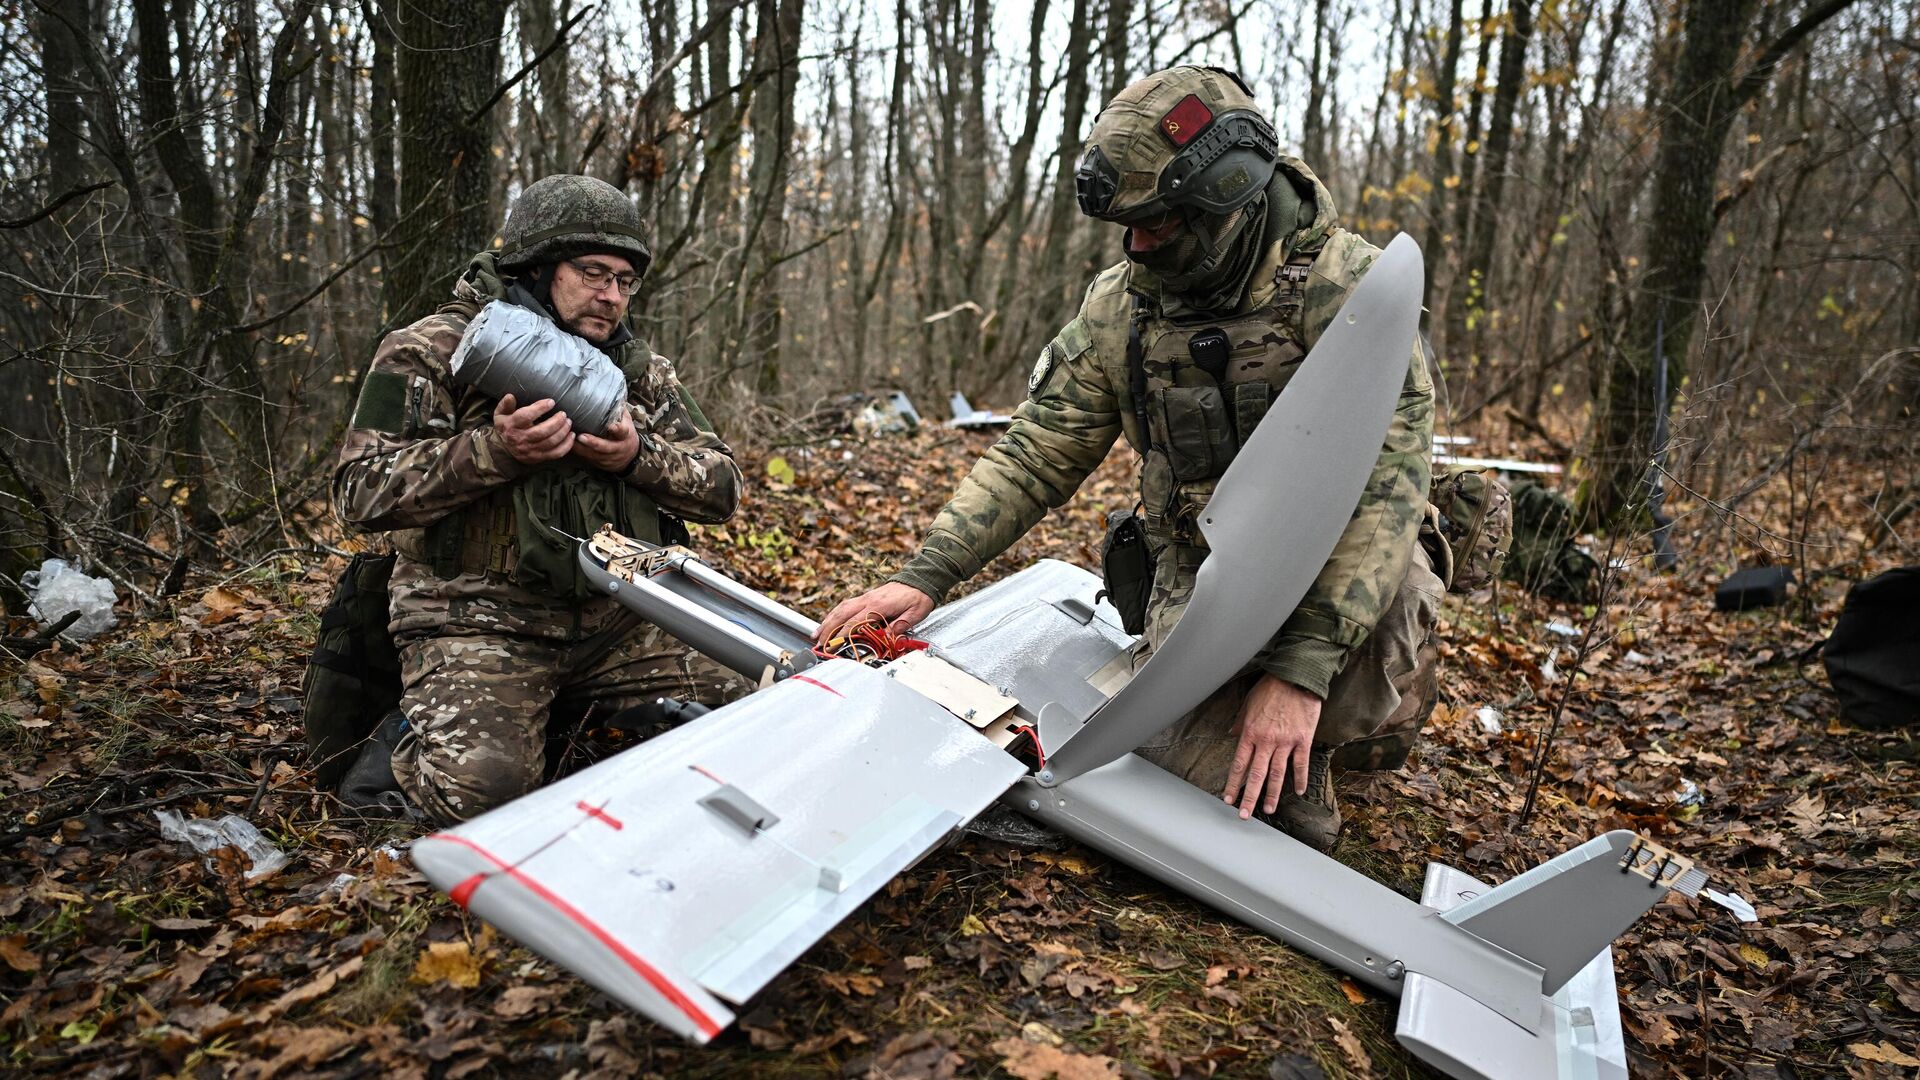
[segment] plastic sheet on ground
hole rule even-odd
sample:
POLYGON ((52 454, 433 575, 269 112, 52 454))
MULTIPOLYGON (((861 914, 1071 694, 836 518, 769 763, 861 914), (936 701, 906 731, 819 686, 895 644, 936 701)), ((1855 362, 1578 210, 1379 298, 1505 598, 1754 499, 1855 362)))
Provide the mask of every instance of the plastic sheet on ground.
POLYGON ((107 578, 90 577, 62 559, 49 559, 44 561, 40 569, 22 574, 20 582, 22 590, 31 596, 29 614, 45 625, 52 626, 70 612, 78 610, 81 617, 61 633, 62 637, 75 641, 84 641, 112 627, 117 621, 112 609, 116 596, 113 584, 107 578))
POLYGON ((287 856, 252 824, 242 817, 230 813, 217 820, 198 818, 186 819, 176 810, 155 811, 162 836, 168 839, 190 843, 199 853, 209 853, 225 847, 235 847, 251 861, 251 868, 244 874, 249 881, 265 877, 284 867, 288 861, 287 856))

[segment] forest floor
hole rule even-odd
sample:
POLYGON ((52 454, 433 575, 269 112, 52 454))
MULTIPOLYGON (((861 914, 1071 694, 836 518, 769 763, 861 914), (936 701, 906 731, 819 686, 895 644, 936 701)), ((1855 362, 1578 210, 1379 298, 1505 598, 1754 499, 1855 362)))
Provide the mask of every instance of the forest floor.
MULTIPOLYGON (((1029 849, 969 836, 900 877, 744 1008, 739 1026, 695 1051, 470 917, 426 884, 404 855, 409 828, 351 821, 303 773, 298 688, 318 617, 340 562, 275 558, 220 581, 196 581, 165 617, 129 619, 98 639, 0 663, 0 916, 0 1062, 29 1074, 86 1076, 756 1076, 1089 1078, 1115 1076, 1390 1077, 1431 1075, 1393 1042, 1394 1006, 1328 968, 1076 845, 1029 849), (256 882, 230 848, 209 859, 160 835, 155 811, 252 820, 290 859, 256 882)), ((1920 1065, 1920 776, 1914 741, 1846 726, 1813 651, 1849 583, 1893 562, 1842 551, 1802 594, 1808 606, 1716 615, 1711 587, 1730 568, 1683 546, 1683 570, 1667 576, 1629 565, 1604 612, 1538 600, 1513 589, 1447 601, 1443 700, 1426 743, 1403 772, 1342 779, 1348 825, 1335 857, 1415 896, 1428 858, 1498 881, 1609 828, 1633 828, 1700 862, 1717 888, 1750 898, 1761 918, 1745 927, 1715 905, 1671 897, 1615 944, 1622 1012, 1637 1077, 1911 1076, 1920 1065), (1574 642, 1547 628, 1601 620, 1548 764, 1534 821, 1517 828, 1529 759, 1575 664, 1574 642), (1500 711, 1501 731, 1482 727, 1483 706, 1500 711)), ((817 613, 895 566, 989 436, 932 433, 745 455, 755 486, 740 518, 695 539, 723 565, 796 607, 817 613)), ((996 576, 1045 555, 1093 567, 1101 512, 1132 501, 1124 450, 1079 496, 991 569, 996 576)))

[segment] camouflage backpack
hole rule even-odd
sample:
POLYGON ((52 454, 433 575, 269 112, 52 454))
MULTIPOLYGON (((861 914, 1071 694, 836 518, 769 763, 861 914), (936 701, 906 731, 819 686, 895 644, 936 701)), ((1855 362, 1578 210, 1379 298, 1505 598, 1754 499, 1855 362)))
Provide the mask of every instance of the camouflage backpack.
POLYGON ((1513 510, 1509 492, 1490 470, 1453 470, 1440 465, 1433 470, 1426 517, 1420 536, 1433 560, 1435 570, 1452 593, 1468 593, 1482 587, 1499 575, 1510 550, 1513 510))
POLYGON ((1511 490, 1513 525, 1511 556, 1504 569, 1503 576, 1542 596, 1574 602, 1590 602, 1596 590, 1599 562, 1575 543, 1577 523, 1574 505, 1565 496, 1528 478, 1516 482, 1511 490))

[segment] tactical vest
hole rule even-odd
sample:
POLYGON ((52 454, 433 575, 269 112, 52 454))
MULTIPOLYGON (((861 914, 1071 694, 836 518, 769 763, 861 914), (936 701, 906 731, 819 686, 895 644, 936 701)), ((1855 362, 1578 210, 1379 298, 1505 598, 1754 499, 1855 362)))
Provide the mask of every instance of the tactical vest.
POLYGON ((1243 315, 1173 319, 1155 314, 1138 295, 1135 299, 1128 356, 1133 401, 1147 444, 1141 476, 1141 503, 1149 540, 1156 549, 1168 544, 1205 547, 1197 523, 1220 478, 1307 354, 1300 318, 1315 252, 1294 253, 1276 274, 1276 295, 1266 307, 1243 315))
POLYGON ((509 580, 534 592, 565 601, 578 601, 595 594, 576 564, 576 544, 607 523, 627 536, 658 544, 684 541, 684 526, 664 513, 650 497, 616 477, 578 465, 549 465, 447 515, 426 530, 422 560, 441 578, 471 573, 509 580))
MULTIPOLYGON (((659 508, 652 498, 620 478, 580 464, 551 462, 451 513, 424 530, 419 549, 402 551, 431 568, 436 577, 451 578, 467 572, 507 580, 531 591, 563 601, 578 601, 594 594, 576 564, 575 544, 608 523, 625 535, 654 543, 684 542, 685 526, 659 508)), ((651 362, 651 352, 634 341, 623 347, 616 358, 630 382, 644 373, 633 368, 651 362)), ((471 320, 477 305, 456 303, 443 306, 441 310, 471 320)))

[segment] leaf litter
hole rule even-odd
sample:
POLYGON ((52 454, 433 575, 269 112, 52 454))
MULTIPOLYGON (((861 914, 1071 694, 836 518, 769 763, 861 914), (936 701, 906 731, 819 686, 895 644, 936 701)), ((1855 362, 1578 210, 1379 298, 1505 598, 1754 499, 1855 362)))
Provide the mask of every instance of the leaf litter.
MULTIPOLYGON (((1035 852, 972 836, 900 877, 741 1010, 739 1028, 693 1051, 435 894, 404 856, 407 828, 347 819, 304 771, 297 690, 317 619, 340 564, 280 559, 184 598, 176 612, 0 667, 13 692, 1 712, 0 1053, 22 1075, 465 1076, 470 1074, 875 1077, 1430 1076, 1394 1042, 1392 1002, 1083 848, 1035 852), (216 822, 229 813, 251 822, 289 861, 266 876, 233 846, 202 855, 159 834, 155 810, 216 822)), ((1708 560, 1665 578, 1631 565, 1618 600, 1602 613, 1500 589, 1498 611, 1448 598, 1441 706, 1407 770, 1341 779, 1349 823, 1335 856, 1414 896, 1429 858, 1499 881, 1607 828, 1635 828, 1701 862, 1721 889, 1753 900, 1760 920, 1743 926, 1714 906, 1670 897, 1615 945, 1623 1020, 1636 1077, 1909 1076, 1920 1039, 1920 786, 1911 740, 1847 727, 1808 648, 1831 623, 1847 583, 1893 565, 1871 553, 1851 556, 1816 579, 1813 623, 1778 610, 1713 615, 1708 560), (1573 692, 1531 829, 1514 829, 1536 738, 1564 686, 1573 692), (1549 625, 1584 626, 1597 617, 1607 630, 1579 670, 1549 625)), ((748 476, 768 476, 727 526, 697 530, 696 544, 716 565, 794 606, 816 611, 889 573, 992 436, 931 431, 817 454, 805 445, 742 454, 748 476)), ((971 588, 1045 555, 1094 567, 1103 512, 1133 502, 1133 460, 1124 448, 971 588)))

